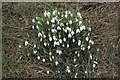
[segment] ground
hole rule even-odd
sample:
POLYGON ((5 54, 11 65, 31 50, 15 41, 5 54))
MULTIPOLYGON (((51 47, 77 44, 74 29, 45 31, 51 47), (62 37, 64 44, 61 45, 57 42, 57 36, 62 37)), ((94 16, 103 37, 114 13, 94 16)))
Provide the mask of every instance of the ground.
MULTIPOLYGON (((2 17, 3 24, 2 28, 3 52, 3 56, 2 54, 3 60, 3 66, 2 70, 3 72, 3 77, 7 78, 10 77, 30 77, 35 78, 33 77, 38 77, 42 76, 43 77, 48 76, 48 77, 52 75, 47 75, 46 70, 48 70, 48 68, 44 66, 44 64, 43 63, 39 61, 35 61, 34 63, 29 62, 24 58, 21 59, 21 57, 19 51, 19 47, 18 49, 19 43, 20 43, 27 39, 27 40, 32 41, 32 40, 34 37, 34 32, 32 29, 31 24, 32 18, 36 15, 40 15, 40 10, 44 8, 44 4, 42 3, 2 3, 2 10, 3 14, 2 17)), ((93 77, 100 78, 113 78, 118 77, 118 61, 120 61, 118 58, 118 42, 119 34, 118 36, 119 31, 118 24, 118 11, 119 3, 54 3, 57 7, 64 8, 65 6, 65 4, 70 7, 76 8, 77 6, 79 10, 80 10, 83 17, 84 21, 91 21, 92 23, 93 34, 93 38, 95 42, 95 44, 92 50, 94 57, 97 57, 98 64, 96 69, 95 76, 93 77)))

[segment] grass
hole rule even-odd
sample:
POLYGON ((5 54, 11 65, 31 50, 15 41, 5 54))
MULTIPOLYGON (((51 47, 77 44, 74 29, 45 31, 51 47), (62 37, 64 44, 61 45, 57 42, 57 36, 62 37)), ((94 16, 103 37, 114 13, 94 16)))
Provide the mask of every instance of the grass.
MULTIPOLYGON (((28 40, 32 42, 34 38, 34 32, 31 28, 32 23, 31 22, 32 18, 37 15, 39 16, 44 7, 43 3, 3 3, 2 6, 2 10, 3 14, 2 19, 3 17, 3 24, 2 31, 3 29, 2 35, 3 33, 3 40, 2 38, 3 44, 3 53, 2 58, 3 58, 2 62, 3 64, 2 69, 3 73, 3 77, 7 78, 10 77, 14 77, 12 78, 19 77, 17 78, 22 77, 22 78, 29 77, 35 78, 36 77, 51 77, 52 72, 52 70, 50 75, 47 75, 46 71, 49 69, 46 64, 41 63, 43 62, 36 61, 32 63, 28 62, 27 59, 20 55, 18 48, 19 43, 25 41, 23 40, 28 40)), ((117 37, 118 31, 116 24, 117 26, 117 14, 118 4, 116 3, 80 3, 77 5, 75 5, 79 3, 65 3, 66 4, 60 3, 61 4, 54 3, 54 5, 56 5, 62 9, 62 6, 64 9, 65 4, 70 6, 71 7, 75 8, 77 6, 79 10, 80 9, 84 19, 84 21, 88 21, 88 20, 92 21, 93 28, 93 32, 92 34, 95 41, 95 44, 93 49, 92 50, 94 57, 97 57, 98 61, 98 65, 96 69, 95 76, 93 77, 98 77, 98 78, 102 77, 111 78, 118 77, 118 71, 117 67, 118 63, 117 43, 118 35, 117 37), (96 54, 97 47, 99 50, 98 54, 96 54)))

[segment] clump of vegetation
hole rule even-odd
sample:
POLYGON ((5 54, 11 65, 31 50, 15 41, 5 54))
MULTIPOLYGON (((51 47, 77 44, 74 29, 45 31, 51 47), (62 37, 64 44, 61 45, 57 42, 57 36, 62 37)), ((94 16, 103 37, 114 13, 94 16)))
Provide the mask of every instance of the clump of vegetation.
MULTIPOLYGON (((19 46, 20 50, 21 48, 21 53, 25 53, 25 57, 26 55, 28 59, 33 61, 35 60, 39 60, 49 65, 49 68, 54 72, 53 76, 58 78, 65 77, 75 78, 80 77, 83 75, 86 77, 88 77, 90 69, 92 74, 97 63, 94 59, 93 60, 92 54, 90 51, 94 42, 92 38, 91 33, 92 29, 90 25, 85 26, 85 25, 83 22, 81 13, 77 11, 73 11, 67 10, 64 11, 56 9, 54 10, 50 11, 45 10, 42 15, 44 15, 39 17, 37 16, 33 19, 32 20, 33 24, 32 29, 35 31, 36 37, 34 44, 32 44, 26 40, 24 44, 19 46), (86 63, 90 63, 89 65, 86 63)), ((50 72, 51 71, 47 71, 48 75, 50 72)))

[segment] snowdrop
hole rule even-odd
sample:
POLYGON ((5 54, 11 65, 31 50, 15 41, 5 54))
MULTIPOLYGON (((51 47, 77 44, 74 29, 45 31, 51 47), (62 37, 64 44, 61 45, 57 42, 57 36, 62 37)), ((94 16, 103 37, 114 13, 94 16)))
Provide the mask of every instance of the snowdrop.
POLYGON ((59 53, 60 56, 62 53, 63 52, 59 50, 58 54, 59 53))
POLYGON ((88 49, 90 49, 90 45, 89 44, 88 49))
POLYGON ((49 52, 49 55, 52 55, 52 52, 49 52))
POLYGON ((58 25, 57 30, 61 30, 60 25, 59 27, 58 25))
POLYGON ((52 27, 55 27, 55 24, 52 24, 52 27))
POLYGON ((82 18, 81 13, 79 12, 77 12, 77 16, 81 18, 82 18))
POLYGON ((45 59, 43 57, 42 61, 45 62, 45 59))
POLYGON ((56 66, 59 64, 57 60, 55 63, 56 66))
POLYGON ((93 68, 97 67, 95 66, 97 65, 93 64, 93 68))
POLYGON ((75 42, 75 39, 73 37, 72 42, 75 42))
POLYGON ((47 75, 48 74, 51 72, 47 71, 47 75))
POLYGON ((81 44, 81 40, 78 40, 78 46, 82 45, 81 44))
POLYGON ((82 23, 82 21, 79 21, 79 25, 83 24, 82 23))
POLYGON ((59 39, 59 43, 62 43, 62 41, 63 40, 59 39))
POLYGON ((89 27, 88 30, 91 31, 91 27, 89 27))
POLYGON ((47 25, 49 25, 49 21, 47 21, 47 25))
POLYGON ((54 23, 55 23, 55 18, 52 18, 51 22, 54 23))
POLYGON ((76 33, 80 33, 80 30, 78 29, 76 29, 76 33))
POLYGON ((34 48, 36 48, 36 45, 34 43, 34 48))
POLYGON ((54 10, 53 13, 54 16, 57 12, 57 10, 54 10))
POLYGON ((73 36, 69 33, 68 36, 70 38, 73 36))
POLYGON ((78 58, 80 55, 81 54, 77 54, 78 58))
POLYGON ((44 33, 43 38, 46 38, 46 35, 44 33))
POLYGON ((71 31, 71 34, 74 35, 74 31, 71 31))
POLYGON ((40 56, 37 56, 37 59, 40 60, 40 56))
POLYGON ((32 29, 34 29, 34 26, 32 26, 32 29))
POLYGON ((53 36, 53 39, 56 40, 57 40, 56 36, 53 36))
POLYGON ((63 38, 64 43, 66 40, 66 38, 63 38))
POLYGON ((42 35, 40 31, 38 34, 38 37, 42 37, 42 35))
POLYGON ((75 18, 75 22, 78 22, 78 20, 79 19, 75 18))
POLYGON ((67 44, 67 47, 69 47, 69 44, 67 44))
POLYGON ((39 26, 37 24, 36 29, 39 30, 39 26))
POLYGON ((47 46, 47 44, 48 43, 44 42, 44 46, 47 46))
POLYGON ((88 41, 89 39, 90 38, 86 37, 85 40, 88 41))
POLYGON ((29 44, 28 41, 25 41, 25 46, 27 46, 29 44))
POLYGON ((35 23, 35 19, 32 19, 32 22, 35 23))
POLYGON ((72 24, 72 20, 69 20, 69 24, 72 24))
POLYGON ((60 23, 60 26, 64 26, 64 24, 62 23, 60 23))
POLYGON ((19 49, 20 48, 23 46, 19 45, 19 49))
POLYGON ((52 37, 49 37, 49 41, 52 41, 52 37))
POLYGON ((78 73, 76 73, 75 76, 76 79, 78 74, 78 73))
POLYGON ((44 14, 45 18, 47 15, 47 11, 45 11, 44 14))

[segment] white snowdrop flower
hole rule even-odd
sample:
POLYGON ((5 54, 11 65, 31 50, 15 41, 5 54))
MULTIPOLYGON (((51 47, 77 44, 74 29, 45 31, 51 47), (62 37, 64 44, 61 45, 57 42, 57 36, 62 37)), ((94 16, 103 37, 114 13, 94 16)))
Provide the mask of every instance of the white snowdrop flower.
POLYGON ((43 57, 42 61, 45 62, 45 59, 43 57))
POLYGON ((72 42, 75 42, 75 39, 73 37, 72 42))
POLYGON ((73 16, 72 12, 70 15, 71 16, 73 16))
POLYGON ((60 12, 58 12, 58 15, 60 15, 60 12))
POLYGON ((38 21, 38 24, 40 24, 40 21, 38 21))
POLYGON ((37 59, 40 60, 40 56, 37 56, 37 59))
POLYGON ((57 26, 57 30, 61 30, 60 26, 57 26))
POLYGON ((42 38, 40 38, 40 41, 42 41, 42 38))
POLYGON ((49 58, 51 62, 52 60, 51 56, 50 58, 49 58))
POLYGON ((47 45, 49 46, 49 42, 47 45))
POLYGON ((82 23, 82 21, 79 21, 79 25, 83 24, 82 23))
POLYGON ((81 13, 79 12, 77 12, 77 16, 81 18, 82 18, 81 13))
POLYGON ((36 45, 34 43, 34 48, 36 48, 36 45))
POLYGON ((93 64, 93 68, 97 67, 95 66, 97 65, 93 64))
POLYGON ((98 64, 98 62, 94 61, 95 64, 98 64))
POLYGON ((71 32, 71 30, 73 29, 69 28, 69 32, 71 32))
POLYGON ((91 27, 89 27, 88 30, 91 31, 91 27))
POLYGON ((54 29, 51 29, 52 33, 54 32, 54 29))
POLYGON ((65 14, 68 14, 68 11, 65 11, 65 14))
POLYGON ((70 38, 73 36, 69 33, 68 36, 70 38))
POLYGON ((46 35, 44 33, 43 37, 46 38, 46 35))
POLYGON ((83 24, 82 26, 83 30, 85 30, 85 26, 83 24))
POLYGON ((67 72, 70 73, 71 72, 68 68, 67 72))
POLYGON ((67 44, 67 47, 69 47, 69 44, 67 44))
POLYGON ((49 71, 47 71, 47 74, 49 74, 49 71))
POLYGON ((52 56, 52 59, 54 59, 54 56, 52 56))
POLYGON ((47 25, 49 25, 49 21, 47 21, 47 25))
POLYGON ((25 46, 27 46, 29 44, 28 41, 25 41, 25 46))
POLYGON ((44 14, 45 18, 47 15, 47 11, 45 11, 44 14))
POLYGON ((74 57, 74 62, 76 62, 76 59, 74 57))
POLYGON ((60 23, 60 26, 64 26, 64 24, 62 23, 60 23))
POLYGON ((84 30, 82 26, 80 27, 80 31, 84 30))
POLYGON ((34 29, 34 26, 32 26, 32 29, 34 29))
POLYGON ((39 30, 39 26, 37 24, 36 29, 39 30))
POLYGON ((67 33, 67 29, 64 29, 65 33, 67 33))
POLYGON ((57 10, 54 10, 53 13, 54 16, 57 12, 57 10))
POLYGON ((57 60, 55 63, 56 66, 59 64, 57 60))
POLYGON ((76 67, 79 65, 76 65, 78 64, 74 65, 76 67))
POLYGON ((78 73, 76 73, 75 76, 76 79, 78 74, 78 73))
POLYGON ((71 67, 67 66, 67 70, 68 69, 71 67))
POLYGON ((59 39, 59 43, 62 43, 62 41, 63 40, 59 39))
POLYGON ((80 55, 81 54, 77 54, 78 58, 80 55))
POLYGON ((78 40, 78 46, 82 45, 81 44, 81 40, 78 40))
POLYGON ((35 19, 32 19, 32 22, 35 23, 35 19))
POLYGON ((75 21, 78 22, 78 20, 79 19, 75 18, 75 21))
POLYGON ((85 40, 88 41, 89 39, 90 38, 86 37, 85 40))
POLYGON ((71 34, 74 35, 74 31, 71 31, 71 34))
POLYGON ((55 24, 52 24, 52 27, 55 27, 55 24))
POLYGON ((65 24, 68 25, 68 23, 65 24))
POLYGON ((37 50, 34 50, 33 53, 36 54, 37 52, 37 50))
POLYGON ((40 19, 38 18, 40 17, 36 17, 36 20, 40 19))
POLYGON ((59 53, 60 56, 62 53, 62 51, 60 49, 58 53, 59 53))
POLYGON ((68 14, 71 14, 71 11, 68 11, 68 14))
POLYGON ((64 45, 63 43, 62 47, 66 46, 64 45))
POLYGON ((77 54, 77 51, 75 51, 75 54, 77 54))
POLYGON ((49 55, 52 55, 51 51, 50 50, 49 55))
POLYGON ((69 24, 72 24, 72 20, 69 20, 69 24))
POLYGON ((80 30, 78 29, 76 29, 76 33, 80 33, 80 30))
POLYGON ((82 47, 82 50, 85 50, 85 47, 82 47))
POLYGON ((52 37, 49 37, 49 41, 52 41, 52 37))
POLYGON ((64 17, 63 13, 61 16, 62 17, 64 17))
POLYGON ((49 12, 47 12, 47 16, 50 17, 51 13, 49 12))
POLYGON ((58 26, 60 23, 58 20, 57 22, 58 26))
POLYGON ((66 38, 63 38, 64 43, 66 40, 66 38))
POLYGON ((59 50, 56 50, 56 53, 59 53, 59 50))
POLYGON ((69 15, 65 14, 65 18, 69 17, 67 16, 69 15))
POLYGON ((44 46, 47 46, 47 44, 48 43, 44 42, 44 46))
POLYGON ((60 71, 56 71, 59 73, 60 73, 60 71))
POLYGON ((56 36, 53 36, 53 39, 56 40, 56 36))
POLYGON ((92 59, 92 55, 90 53, 90 59, 92 59))
POLYGON ((87 74, 87 71, 85 71, 85 74, 87 74))
POLYGON ((20 48, 23 46, 19 45, 19 49, 20 48))
POLYGON ((92 41, 91 43, 93 46, 94 42, 94 41, 92 41))
POLYGON ((55 23, 55 18, 52 18, 51 22, 54 23, 55 23))
POLYGON ((90 45, 89 44, 88 49, 90 49, 90 45))
POLYGON ((38 36, 38 37, 42 37, 42 35, 39 31, 38 36))

